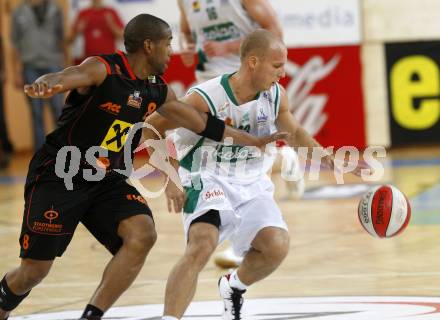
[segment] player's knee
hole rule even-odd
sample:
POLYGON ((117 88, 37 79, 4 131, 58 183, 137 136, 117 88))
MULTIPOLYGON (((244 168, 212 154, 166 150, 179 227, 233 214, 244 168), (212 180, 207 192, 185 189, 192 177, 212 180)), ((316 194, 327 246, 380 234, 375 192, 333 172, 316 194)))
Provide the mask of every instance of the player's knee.
POLYGON ((284 260, 287 255, 289 250, 290 238, 287 232, 281 229, 279 233, 278 231, 275 236, 270 239, 266 244, 264 250, 264 254, 268 259, 269 261, 278 262, 278 263, 284 260))
POLYGON ((153 222, 147 217, 140 215, 138 215, 122 221, 119 226, 118 234, 122 238, 124 247, 139 254, 147 254, 149 250, 153 247, 157 239, 157 234, 153 222))
POLYGON ((20 275, 24 283, 28 286, 34 286, 41 282, 48 274, 51 268, 52 263, 50 262, 43 261, 27 260, 23 260, 20 269, 20 275))
POLYGON ((216 248, 217 242, 212 240, 208 237, 204 238, 199 238, 200 241, 193 241, 188 243, 187 249, 185 253, 186 257, 190 260, 193 265, 199 266, 203 267, 209 260, 209 259, 216 248))
POLYGON ((148 232, 136 232, 127 237, 125 237, 123 241, 123 245, 127 247, 130 251, 134 251, 140 254, 145 254, 149 252, 149 251, 154 245, 157 239, 157 234, 155 230, 151 230, 148 232))

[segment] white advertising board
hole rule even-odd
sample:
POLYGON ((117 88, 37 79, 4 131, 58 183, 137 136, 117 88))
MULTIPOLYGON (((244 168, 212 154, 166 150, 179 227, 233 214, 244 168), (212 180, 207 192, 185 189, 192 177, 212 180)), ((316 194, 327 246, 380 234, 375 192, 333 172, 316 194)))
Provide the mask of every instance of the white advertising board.
MULTIPOLYGON (((288 47, 310 47, 333 46, 359 44, 361 40, 361 23, 360 0, 270 0, 270 1, 278 15, 284 31, 285 41, 288 47)), ((134 16, 141 13, 149 13, 160 17, 168 22, 173 29, 174 39, 173 48, 177 48, 179 14, 177 6, 177 0, 104 0, 104 3, 117 9, 124 21, 128 22, 134 16)), ((89 5, 90 0, 71 0, 71 18, 75 16, 78 9, 89 5)))

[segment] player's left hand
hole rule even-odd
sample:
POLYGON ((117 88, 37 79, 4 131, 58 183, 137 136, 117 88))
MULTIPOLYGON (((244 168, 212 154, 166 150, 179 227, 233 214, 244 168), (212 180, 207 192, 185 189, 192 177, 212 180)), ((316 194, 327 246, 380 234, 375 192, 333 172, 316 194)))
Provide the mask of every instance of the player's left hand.
POLYGON ((203 46, 203 50, 208 57, 220 56, 224 56, 228 54, 229 53, 227 45, 223 43, 216 41, 206 41, 203 46))
POLYGON ((288 132, 276 132, 272 134, 267 136, 255 137, 256 141, 253 145, 258 147, 261 148, 265 148, 266 145, 270 143, 275 142, 279 140, 286 140, 290 138, 291 134, 288 132))
POLYGON ((173 212, 173 207, 175 213, 180 213, 182 210, 186 200, 186 193, 178 188, 171 180, 169 180, 165 190, 165 194, 167 199, 168 212, 173 212))
POLYGON ((62 91, 63 87, 61 84, 50 85, 47 81, 43 80, 39 80, 37 79, 34 83, 25 85, 24 87, 24 91, 29 97, 36 98, 49 98, 58 93, 62 91))
POLYGON ((350 173, 360 178, 363 174, 366 175, 374 175, 374 170, 368 164, 362 161, 359 161, 356 163, 345 160, 336 159, 332 156, 328 156, 323 158, 323 163, 331 169, 335 170, 340 173, 350 173))

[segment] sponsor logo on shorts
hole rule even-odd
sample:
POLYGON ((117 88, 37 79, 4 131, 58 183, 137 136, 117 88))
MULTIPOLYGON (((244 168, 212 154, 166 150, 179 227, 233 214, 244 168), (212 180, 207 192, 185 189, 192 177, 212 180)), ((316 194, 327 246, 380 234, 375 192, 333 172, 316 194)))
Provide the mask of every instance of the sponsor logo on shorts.
POLYGON ((43 213, 43 217, 49 221, 49 222, 38 221, 34 221, 32 229, 36 232, 53 233, 61 233, 63 228, 63 224, 61 224, 53 223, 53 220, 57 219, 60 215, 58 211, 54 210, 53 206, 48 210, 43 213))
POLYGON ((48 219, 50 224, 52 223, 52 220, 57 219, 59 217, 59 213, 53 209, 53 206, 51 209, 44 212, 44 214, 43 214, 46 219, 48 219))
POLYGON ((216 200, 221 200, 225 199, 225 195, 222 189, 213 189, 212 190, 206 191, 203 195, 203 200, 208 202, 216 200))

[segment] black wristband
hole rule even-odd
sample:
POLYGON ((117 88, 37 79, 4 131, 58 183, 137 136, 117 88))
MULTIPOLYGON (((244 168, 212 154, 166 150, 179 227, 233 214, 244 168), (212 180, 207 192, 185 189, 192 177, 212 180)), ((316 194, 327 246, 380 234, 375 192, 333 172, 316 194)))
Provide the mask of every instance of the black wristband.
POLYGON ((29 295, 30 291, 20 296, 14 294, 10 289, 6 281, 6 276, 1 280, 0 285, 0 308, 5 311, 11 311, 15 309, 21 302, 23 300, 29 295))
POLYGON ((222 141, 225 129, 225 122, 215 117, 209 113, 207 113, 208 116, 205 129, 202 132, 198 133, 200 135, 218 142, 222 141))

